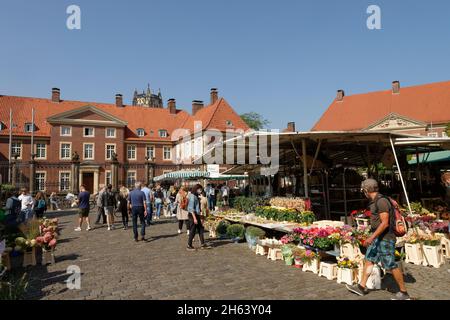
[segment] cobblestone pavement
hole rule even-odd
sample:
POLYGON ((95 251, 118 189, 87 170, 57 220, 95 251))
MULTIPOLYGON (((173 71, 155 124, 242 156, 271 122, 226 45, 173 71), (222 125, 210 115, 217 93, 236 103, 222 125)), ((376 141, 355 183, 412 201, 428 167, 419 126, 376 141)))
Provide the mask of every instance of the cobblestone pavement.
MULTIPOLYGON (((84 231, 77 233, 73 231, 76 214, 61 214, 60 223, 62 230, 60 240, 56 253, 56 264, 47 267, 39 266, 30 269, 31 280, 28 299, 211 299, 383 299, 390 299, 392 295, 389 291, 395 291, 395 285, 389 274, 384 281, 385 290, 375 291, 362 298, 347 292, 345 286, 310 273, 286 266, 282 261, 273 262, 261 256, 257 256, 248 249, 247 244, 236 244, 225 241, 213 241, 211 250, 186 251, 187 234, 178 235, 176 222, 170 219, 157 221, 157 224, 147 229, 147 242, 135 243, 132 239, 132 231, 119 229, 108 231, 104 226, 89 232, 84 231), (68 290, 65 281, 70 276, 65 271, 70 264, 80 266, 82 274, 80 290, 68 290)), ((411 265, 407 265, 408 275, 406 279, 410 294, 417 299, 450 299, 450 268, 448 263, 439 269, 411 265)))

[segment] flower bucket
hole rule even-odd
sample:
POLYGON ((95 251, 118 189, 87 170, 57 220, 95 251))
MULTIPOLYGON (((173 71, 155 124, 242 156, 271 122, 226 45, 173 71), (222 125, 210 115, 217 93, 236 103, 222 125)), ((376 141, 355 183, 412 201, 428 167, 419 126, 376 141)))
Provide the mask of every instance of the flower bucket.
POLYGON ((413 244, 409 243, 406 243, 405 246, 406 259, 405 260, 406 263, 412 263, 416 265, 422 265, 424 260, 423 253, 421 246, 421 244, 417 243, 413 244))
POLYGON ((43 249, 42 252, 42 265, 53 264, 55 264, 54 250, 47 250, 43 249))
POLYGON ((303 264, 303 270, 304 272, 309 271, 313 272, 314 274, 318 274, 319 272, 319 264, 320 262, 318 258, 315 258, 308 262, 303 264))
POLYGON ((443 263, 444 265, 444 258, 443 260, 441 245, 435 246, 433 246, 423 245, 423 256, 424 254, 423 265, 426 266, 432 266, 436 268, 439 268, 443 263))
POLYGON ((28 266, 35 266, 37 265, 36 252, 36 248, 34 247, 30 250, 32 251, 25 251, 24 253, 23 266, 24 268, 28 266))
POLYGON ((349 285, 353 285, 356 281, 357 277, 356 271, 355 269, 343 268, 338 268, 337 273, 337 283, 345 283, 349 285))
POLYGON ((292 266, 294 263, 294 259, 291 255, 290 257, 284 257, 285 264, 288 266, 292 266))
POLYGON ((299 258, 295 258, 294 260, 295 266, 294 264, 295 268, 301 269, 303 267, 303 263, 301 259, 299 258))

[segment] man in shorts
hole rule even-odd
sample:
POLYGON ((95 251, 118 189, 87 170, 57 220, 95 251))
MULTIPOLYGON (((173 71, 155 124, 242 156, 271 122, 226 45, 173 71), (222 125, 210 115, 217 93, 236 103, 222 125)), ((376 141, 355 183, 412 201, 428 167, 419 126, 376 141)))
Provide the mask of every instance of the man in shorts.
POLYGON ((365 195, 370 200, 371 222, 372 234, 363 244, 367 249, 365 257, 364 271, 360 283, 352 286, 347 285, 347 290, 364 297, 368 292, 366 285, 367 281, 372 271, 374 264, 380 263, 387 270, 391 272, 400 289, 400 290, 391 300, 411 300, 408 294, 405 286, 402 272, 398 267, 395 261, 395 252, 396 236, 393 230, 394 209, 392 204, 389 199, 380 194, 377 181, 373 179, 368 179, 362 182, 361 188, 365 195))
POLYGON ((79 226, 74 230, 78 232, 82 230, 81 228, 82 226, 83 220, 85 220, 87 224, 87 228, 86 231, 90 231, 91 229, 89 219, 90 204, 89 203, 90 198, 90 194, 86 189, 85 185, 81 185, 80 188, 80 193, 79 193, 77 201, 79 210, 79 226))

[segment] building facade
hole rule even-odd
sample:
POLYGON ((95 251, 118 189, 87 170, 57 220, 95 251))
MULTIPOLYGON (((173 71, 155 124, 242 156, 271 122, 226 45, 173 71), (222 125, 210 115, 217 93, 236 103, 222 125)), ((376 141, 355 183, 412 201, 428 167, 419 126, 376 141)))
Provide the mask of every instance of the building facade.
POLYGON ((217 89, 211 89, 210 102, 206 107, 201 101, 195 100, 192 105, 192 114, 177 108, 175 99, 169 99, 166 107, 133 106, 125 105, 120 94, 116 95, 114 104, 109 104, 62 100, 59 88, 53 88, 51 99, 4 96, 0 96, 0 183, 10 182, 20 187, 29 187, 32 191, 61 192, 77 192, 79 184, 85 184, 90 192, 97 192, 100 186, 110 183, 117 187, 121 185, 133 186, 135 181, 151 182, 153 177, 169 172, 184 169, 203 169, 202 165, 193 165, 192 160, 204 153, 208 141, 202 137, 192 133, 215 129, 224 134, 231 129, 245 131, 250 129, 224 98, 219 98, 217 89), (34 128, 31 120, 34 109, 34 128), (33 150, 30 146, 33 139, 33 150))

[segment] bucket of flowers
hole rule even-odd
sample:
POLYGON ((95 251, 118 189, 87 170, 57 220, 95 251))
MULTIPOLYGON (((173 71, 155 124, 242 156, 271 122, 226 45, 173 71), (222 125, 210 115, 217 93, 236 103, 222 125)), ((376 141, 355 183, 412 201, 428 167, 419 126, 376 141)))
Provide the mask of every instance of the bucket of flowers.
POLYGON ((303 261, 302 256, 304 255, 305 251, 304 249, 300 249, 299 247, 296 247, 292 249, 292 254, 294 258, 294 264, 295 268, 301 269, 303 266, 303 261))
POLYGON ((310 271, 316 274, 319 272, 319 267, 320 257, 315 251, 311 250, 305 250, 301 257, 301 259, 303 263, 303 272, 310 271))
POLYGON ((349 285, 351 285, 356 281, 357 277, 357 272, 356 272, 359 267, 359 262, 355 260, 352 260, 347 257, 343 257, 341 256, 337 258, 338 274, 337 282, 340 283, 345 283, 349 285))

